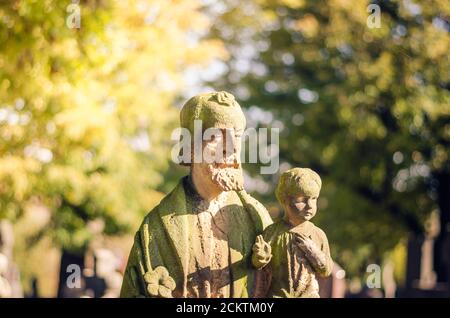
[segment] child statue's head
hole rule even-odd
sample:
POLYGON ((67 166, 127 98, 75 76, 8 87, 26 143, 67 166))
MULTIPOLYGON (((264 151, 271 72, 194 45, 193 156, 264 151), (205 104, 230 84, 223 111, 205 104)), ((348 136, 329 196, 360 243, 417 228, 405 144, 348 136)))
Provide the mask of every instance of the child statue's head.
POLYGON ((307 168, 293 168, 283 173, 280 178, 276 191, 276 197, 283 208, 285 212, 285 217, 291 224, 296 225, 308 221, 314 217, 317 211, 317 202, 322 184, 320 176, 312 170, 307 168))

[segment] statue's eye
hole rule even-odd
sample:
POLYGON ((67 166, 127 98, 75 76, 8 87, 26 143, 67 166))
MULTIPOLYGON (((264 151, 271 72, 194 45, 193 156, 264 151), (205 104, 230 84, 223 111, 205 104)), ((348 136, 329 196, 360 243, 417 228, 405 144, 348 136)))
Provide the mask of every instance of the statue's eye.
POLYGON ((305 203, 307 201, 304 197, 300 197, 296 199, 295 198, 295 203, 297 204, 301 203, 305 203))

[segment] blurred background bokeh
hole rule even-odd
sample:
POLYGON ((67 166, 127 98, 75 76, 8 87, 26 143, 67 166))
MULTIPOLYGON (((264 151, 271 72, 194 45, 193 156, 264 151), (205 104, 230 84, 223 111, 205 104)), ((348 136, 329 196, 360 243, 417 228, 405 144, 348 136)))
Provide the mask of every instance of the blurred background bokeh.
MULTIPOLYGON (((178 125, 179 108, 188 97, 204 91, 225 90, 234 94, 245 111, 249 128, 280 128, 279 173, 293 166, 310 167, 321 174, 323 185, 316 222, 327 233, 336 267, 332 278, 324 284, 324 297, 450 297, 450 2, 446 0, 394 0, 390 1, 314 0, 0 0, 0 288, 5 290, 3 296, 55 297, 114 297, 120 285, 120 274, 126 263, 133 236, 145 214, 188 172, 171 161, 172 132, 178 125), (71 294, 63 288, 69 275, 67 264, 79 264, 84 283, 71 294), (371 4, 380 10, 379 26, 369 23, 376 11, 371 4)), ((261 176, 258 164, 245 164, 247 191, 263 202, 275 218, 281 213, 273 192, 280 173, 261 176)))

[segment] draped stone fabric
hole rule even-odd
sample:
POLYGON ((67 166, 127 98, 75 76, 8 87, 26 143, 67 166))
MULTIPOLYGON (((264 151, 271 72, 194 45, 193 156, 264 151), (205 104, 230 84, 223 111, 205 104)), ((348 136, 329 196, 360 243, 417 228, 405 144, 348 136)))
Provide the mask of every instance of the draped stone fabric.
MULTIPOLYGON (((273 224, 266 229, 263 235, 264 241, 268 242, 271 246, 272 252, 272 258, 269 264, 258 272, 258 284, 262 286, 258 291, 262 293, 256 297, 313 298, 319 297, 319 288, 314 269, 311 266, 304 252, 296 245, 291 227, 284 219, 273 224)), ((314 241, 326 257, 326 267, 331 270, 333 262, 331 258, 327 238, 323 231, 308 221, 303 224, 297 230, 314 241)), ((328 271, 325 276, 329 275, 328 271)))
MULTIPOLYGON (((218 200, 210 203, 194 193, 187 197, 188 201, 188 205, 192 207, 193 213, 188 216, 193 238, 198 238, 198 244, 193 244, 193 253, 190 252, 188 272, 188 290, 187 297, 204 298, 230 297, 230 271, 228 235, 230 235, 231 224, 232 220, 232 213, 227 205, 228 193, 224 192, 219 195, 218 200)), ((189 189, 193 189, 190 185, 189 189)))
POLYGON ((121 297, 151 297, 145 276, 152 277, 152 292, 156 290, 153 272, 156 268, 162 274, 161 283, 173 287, 163 268, 167 269, 169 275, 175 282, 175 288, 168 294, 166 286, 162 286, 159 296, 168 297, 248 297, 253 294, 255 286, 255 272, 250 261, 254 240, 272 221, 266 209, 257 201, 244 191, 237 192, 231 191, 224 193, 223 202, 217 207, 205 207, 192 185, 188 177, 184 177, 174 190, 163 199, 145 218, 136 236, 129 258, 121 291, 121 297))

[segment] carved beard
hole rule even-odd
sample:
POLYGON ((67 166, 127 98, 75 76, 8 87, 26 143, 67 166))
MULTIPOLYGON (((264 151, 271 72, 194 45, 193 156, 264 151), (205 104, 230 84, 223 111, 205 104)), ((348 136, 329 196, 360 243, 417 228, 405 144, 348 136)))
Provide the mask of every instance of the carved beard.
POLYGON ((209 164, 208 167, 213 183, 220 187, 224 191, 239 191, 243 190, 243 177, 242 170, 239 165, 212 164, 209 164))

